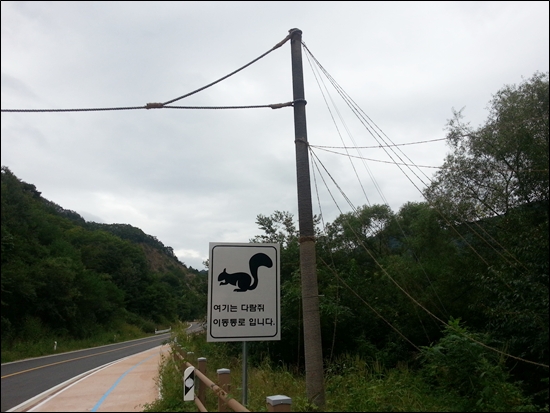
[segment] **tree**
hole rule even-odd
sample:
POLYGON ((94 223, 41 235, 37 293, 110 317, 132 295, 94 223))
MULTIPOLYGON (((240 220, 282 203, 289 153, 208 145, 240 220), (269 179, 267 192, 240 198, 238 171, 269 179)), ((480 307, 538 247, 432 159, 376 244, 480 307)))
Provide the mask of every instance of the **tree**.
MULTIPOLYGON (((507 85, 494 95, 489 107, 489 115, 485 123, 476 129, 464 123, 461 111, 456 112, 448 124, 448 142, 453 150, 425 194, 430 203, 445 219, 447 224, 454 224, 461 237, 458 241, 463 247, 463 259, 471 263, 477 260, 477 265, 463 265, 477 281, 476 288, 479 298, 470 307, 481 316, 479 326, 506 345, 511 354, 548 365, 549 304, 548 295, 549 254, 548 237, 549 179, 549 72, 537 73, 519 85, 507 85)), ((547 368, 533 369, 529 364, 519 364, 515 370, 516 377, 535 382, 534 378, 547 376, 547 368)))
POLYGON ((337 217, 333 223, 326 224, 326 246, 333 252, 341 252, 348 256, 351 254, 361 256, 366 254, 369 255, 378 256, 383 253, 388 244, 388 236, 387 227, 389 222, 393 220, 393 213, 387 205, 378 205, 366 206, 366 205, 356 209, 354 212, 344 213, 337 217))
POLYGON ((75 211, 69 211, 43 197, 34 185, 21 181, 4 165, 1 170, 1 253, 2 342, 10 345, 20 339, 44 339, 49 334, 61 334, 79 338, 89 337, 122 320, 147 327, 146 319, 158 322, 174 321, 178 316, 197 317, 206 306, 206 276, 200 276, 201 282, 191 287, 184 267, 175 257, 172 249, 139 229, 126 224, 104 224, 86 223, 75 211))
POLYGON ((531 78, 519 85, 507 85, 494 95, 489 108, 489 115, 485 124, 476 129, 463 121, 462 111, 453 111, 453 118, 449 120, 447 140, 453 151, 448 155, 442 168, 436 175, 435 179, 425 194, 432 205, 436 205, 460 222, 501 215, 518 206, 538 202, 549 202, 549 77, 548 73, 535 73, 531 78))

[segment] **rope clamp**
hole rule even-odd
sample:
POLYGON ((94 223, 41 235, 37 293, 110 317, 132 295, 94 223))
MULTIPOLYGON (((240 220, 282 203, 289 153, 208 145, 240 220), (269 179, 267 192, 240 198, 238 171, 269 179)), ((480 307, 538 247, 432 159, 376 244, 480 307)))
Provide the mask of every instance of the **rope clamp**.
POLYGON ((159 108, 163 108, 164 104, 162 103, 147 103, 145 107, 147 109, 159 108))
POLYGON ((315 236, 302 236, 299 238, 299 242, 300 244, 304 242, 315 242, 316 238, 315 236))
POLYGON ((268 105, 268 106, 273 109, 279 109, 285 107, 294 105, 293 104, 293 102, 288 102, 284 103, 272 104, 268 105))

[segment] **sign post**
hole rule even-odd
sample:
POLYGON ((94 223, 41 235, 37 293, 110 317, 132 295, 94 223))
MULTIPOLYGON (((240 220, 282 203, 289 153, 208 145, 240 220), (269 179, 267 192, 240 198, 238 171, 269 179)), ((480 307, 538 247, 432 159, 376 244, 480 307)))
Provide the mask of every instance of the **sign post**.
POLYGON ((243 354, 242 358, 243 362, 242 369, 242 386, 243 390, 242 397, 242 403, 245 407, 248 403, 248 385, 247 362, 248 358, 247 347, 247 342, 243 340, 243 354))
POLYGON ((208 313, 207 322, 207 342, 243 341, 242 404, 246 406, 248 398, 247 367, 247 341, 280 340, 280 244, 261 243, 209 243, 208 313))

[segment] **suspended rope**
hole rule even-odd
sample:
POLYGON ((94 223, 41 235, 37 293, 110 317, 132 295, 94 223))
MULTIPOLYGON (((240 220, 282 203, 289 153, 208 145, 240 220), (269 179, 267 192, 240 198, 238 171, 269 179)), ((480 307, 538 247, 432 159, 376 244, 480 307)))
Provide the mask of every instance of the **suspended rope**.
MULTIPOLYGON (((333 103, 336 112, 344 126, 349 136, 351 136, 351 134, 341 115, 333 101, 331 96, 328 91, 320 75, 318 77, 318 70, 314 70, 314 67, 311 61, 310 55, 306 53, 306 57, 314 75, 315 79, 324 99, 325 103, 338 134, 343 145, 345 145, 344 141, 337 124, 335 120, 331 109, 324 92, 321 87, 321 83, 322 83, 328 95, 333 103)), ((349 158, 350 163, 364 195, 367 200, 367 204, 371 205, 364 187, 359 177, 359 175, 351 158, 349 158)), ((347 148, 345 153, 349 154, 347 148)))
POLYGON ((436 138, 438 139, 426 140, 422 141, 412 142, 397 144, 384 145, 362 146, 315 146, 318 148, 341 149, 370 149, 388 147, 392 147, 412 145, 435 142, 440 141, 447 140, 447 138, 436 138))
POLYGON ((186 94, 163 103, 154 102, 141 106, 90 108, 53 109, 1 109, 1 112, 80 112, 103 111, 137 110, 146 109, 160 109, 165 107, 173 109, 239 109, 268 108, 275 109, 288 106, 292 106, 292 102, 266 105, 238 106, 176 106, 166 107, 171 103, 178 101, 208 88, 224 80, 241 71, 264 57, 273 51, 280 47, 290 39, 290 34, 274 46, 269 50, 255 59, 245 65, 215 81, 186 94))
POLYGON ((270 53, 280 47, 285 43, 291 38, 291 34, 289 34, 281 41, 274 46, 269 50, 255 59, 245 65, 223 77, 207 85, 174 99, 164 102, 163 105, 167 105, 174 102, 182 99, 197 93, 210 87, 218 83, 239 72, 256 62, 270 53))
POLYGON ((134 106, 130 107, 121 107, 99 108, 82 108, 60 109, 1 109, 1 112, 24 112, 22 113, 29 112, 80 112, 103 111, 117 111, 128 110, 147 109, 147 106, 134 106))
MULTIPOLYGON (((417 306, 423 310, 434 319, 466 338, 487 349, 507 357, 524 362, 542 367, 549 368, 549 365, 536 362, 515 356, 490 346, 455 328, 455 327, 439 318, 419 302, 397 282, 379 262, 369 249, 364 244, 362 240, 354 229, 347 220, 343 221, 354 235, 359 244, 367 253, 374 262, 395 286, 401 291, 417 306)), ((338 210, 339 210, 342 215, 343 213, 339 206, 334 199, 334 197, 332 197, 338 210)), ((337 187, 342 191, 335 181, 333 177, 329 175, 337 187)), ((316 156, 317 162, 318 160, 326 171, 326 169, 316 156)), ((330 267, 325 263, 324 263, 329 269, 330 267)))
POLYGON ((232 106, 164 106, 161 104, 148 104, 144 106, 126 107, 102 108, 67 109, 2 109, 1 112, 79 112, 102 111, 132 110, 141 109, 150 109, 154 108, 165 109, 210 109, 216 110, 225 109, 249 109, 266 108, 277 109, 294 105, 294 102, 288 102, 282 103, 260 105, 232 106))
MULTIPOLYGON (((451 325, 441 319, 431 312, 420 303, 413 297, 403 288, 397 282, 380 264, 369 249, 363 244, 363 242, 352 226, 346 220, 345 222, 354 235, 358 242, 373 260, 376 264, 398 289, 400 289, 409 299, 433 318, 448 327, 472 341, 483 347, 500 354, 505 356, 531 364, 547 368, 550 367, 546 364, 540 363, 525 359, 520 357, 514 356, 505 352, 489 346, 485 344, 463 332, 458 330, 451 325)), ((348 103, 352 109, 358 116, 361 119, 367 120, 366 119, 370 120, 366 114, 360 110, 352 100, 342 90, 341 95, 348 103), (353 102, 353 106, 351 103, 349 102, 353 102)), ((462 236, 456 229, 455 227, 448 222, 440 211, 438 211, 443 217, 446 221, 458 234, 476 254, 480 259, 488 265, 488 263, 479 254, 462 236)), ((488 241, 483 237, 482 237, 474 231, 473 232, 486 242, 488 241)), ((337 187, 342 191, 336 183, 330 174, 329 175, 337 187)), ((497 252, 508 262, 509 262, 498 250, 497 252)), ((335 203, 337 207, 342 215, 342 212, 338 205, 335 203)), ((376 132, 376 133, 383 141, 383 138, 376 132)), ((343 194, 344 197, 347 201, 348 197, 343 194)), ((523 265, 516 258, 515 261, 523 265)), ((510 286, 504 281, 504 282, 510 289, 510 286)), ((369 130, 366 124, 364 124, 368 131, 369 130)), ((334 85, 338 90, 339 86, 334 85)), ((310 146, 310 151, 313 155, 313 153, 310 146)), ((386 143, 385 147, 390 147, 386 143)), ((513 257, 508 251, 505 251, 509 254, 513 257)), ((335 202, 334 197, 331 196, 335 202)), ((328 73, 325 74, 329 77, 328 73)), ((319 162, 321 161, 316 157, 319 162)), ((326 169, 323 164, 323 168, 326 169)), ((414 186, 419 189, 416 185, 414 186)), ((393 160, 393 158, 389 157, 393 160)))
POLYGON ((217 109, 215 110, 224 109, 247 109, 266 108, 277 109, 294 105, 294 102, 285 102, 287 103, 282 103, 263 105, 234 106, 164 106, 161 108, 174 109, 217 109))
MULTIPOLYGON (((401 167, 400 165, 407 166, 413 175, 427 188, 428 184, 422 180, 410 166, 415 166, 427 179, 428 181, 432 182, 431 178, 427 175, 398 147, 397 148, 410 163, 404 162, 400 155, 391 148, 396 146, 391 140, 366 114, 341 87, 312 54, 304 43, 302 43, 306 51, 312 58, 332 84, 345 102, 363 125, 384 150, 405 176, 419 192, 425 198, 424 194, 418 186, 401 167), (395 161, 393 157, 386 149, 388 147, 401 162, 395 161), (385 139, 392 143, 390 146, 385 139), (380 144, 379 138, 384 144, 380 144), (372 126, 376 126, 376 131, 372 126)), ((517 263, 526 269, 525 265, 521 262, 488 233, 476 222, 472 223, 480 228, 485 234, 487 238, 480 235, 471 227, 470 222, 465 225, 472 230, 475 234, 507 262, 511 265, 513 264, 502 252, 496 249, 494 245, 489 242, 488 239, 492 241, 497 245, 510 257, 517 263)), ((483 262, 488 265, 486 261, 452 224, 439 209, 435 209, 450 227, 483 262)), ((509 284, 502 280, 508 288, 511 288, 509 284)))
POLYGON ((380 160, 358 156, 348 154, 330 150, 320 146, 310 145, 310 147, 319 149, 328 152, 348 157, 362 159, 377 162, 392 164, 398 165, 413 166, 419 168, 431 168, 440 169, 443 167, 435 166, 431 166, 412 164, 403 163, 392 161, 388 161, 380 160))

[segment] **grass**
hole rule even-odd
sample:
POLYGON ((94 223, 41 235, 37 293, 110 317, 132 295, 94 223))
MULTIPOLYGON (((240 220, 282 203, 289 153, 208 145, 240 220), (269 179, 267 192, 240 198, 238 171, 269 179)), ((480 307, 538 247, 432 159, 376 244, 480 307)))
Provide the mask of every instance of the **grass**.
MULTIPOLYGON (((460 402, 459 398, 451 393, 438 392, 422 380, 421 376, 412 372, 405 366, 388 370, 383 368, 379 363, 368 363, 356 356, 342 356, 326 369, 327 373, 325 379, 326 403, 325 411, 340 412, 345 411, 401 411, 405 412, 422 411, 457 411, 460 402)), ((275 366, 266 359, 257 365, 248 367, 248 403, 246 407, 251 411, 267 411, 266 396, 283 395, 290 397, 292 401, 291 410, 299 412, 315 411, 316 407, 309 403, 306 396, 305 380, 303 375, 284 365, 275 366)), ((207 343, 204 335, 186 336, 182 330, 176 332, 177 342, 188 352, 194 352, 185 360, 196 366, 198 357, 207 357, 207 375, 213 382, 217 382, 216 370, 222 368, 231 369, 231 383, 230 396, 240 402, 242 401, 242 366, 240 357, 231 356, 227 343, 207 343)), ((182 372, 184 368, 178 360, 167 356, 160 365, 158 382, 161 386, 161 398, 145 406, 145 411, 178 411, 197 412, 197 407, 194 402, 183 402, 182 372)), ((208 411, 218 411, 217 396, 208 388, 205 406, 208 411)))
POLYGON ((36 336, 29 340, 16 340, 12 342, 2 342, 1 353, 1 363, 5 363, 24 359, 77 350, 146 337, 151 335, 144 332, 136 326, 127 324, 122 324, 115 328, 96 334, 92 337, 80 340, 63 336, 59 337, 46 333, 36 336), (54 341, 58 342, 54 351, 54 341))

